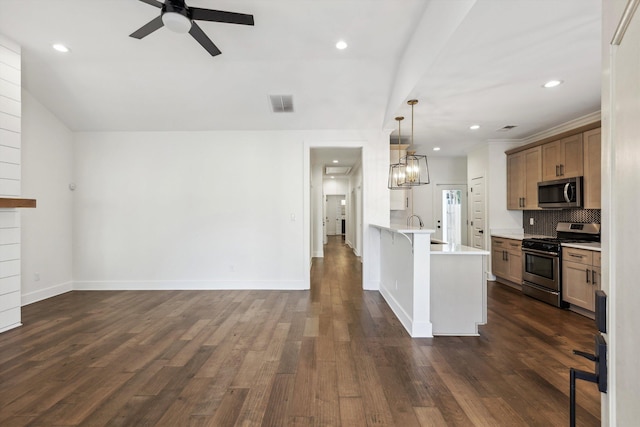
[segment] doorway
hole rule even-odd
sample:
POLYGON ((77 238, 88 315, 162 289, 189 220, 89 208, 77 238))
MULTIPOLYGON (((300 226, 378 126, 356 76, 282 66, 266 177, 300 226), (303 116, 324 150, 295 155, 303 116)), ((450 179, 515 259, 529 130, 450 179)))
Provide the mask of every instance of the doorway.
MULTIPOLYGON (((324 257, 324 246, 327 242, 326 236, 338 235, 345 245, 359 257, 363 251, 363 217, 365 213, 363 187, 363 169, 364 148, 361 142, 346 143, 342 142, 338 147, 329 143, 305 143, 304 201, 308 213, 304 218, 304 269, 309 272, 315 259, 324 257), (327 196, 339 196, 328 200, 327 196), (344 239, 342 223, 344 218, 344 239)), ((364 288, 365 279, 363 276, 362 280, 364 288)), ((310 276, 307 282, 310 287, 310 276)))
POLYGON ((455 185, 437 184, 435 197, 436 199, 435 203, 436 231, 433 236, 439 240, 449 243, 467 245, 467 185, 455 185))

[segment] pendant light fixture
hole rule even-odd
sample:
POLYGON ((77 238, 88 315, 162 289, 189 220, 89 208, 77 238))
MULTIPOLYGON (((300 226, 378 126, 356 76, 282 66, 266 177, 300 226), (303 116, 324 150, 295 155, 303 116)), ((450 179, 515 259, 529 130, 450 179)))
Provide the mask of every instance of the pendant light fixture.
POLYGON ((402 190, 406 188, 401 186, 397 182, 405 180, 405 165, 400 162, 400 155, 401 133, 401 122, 405 117, 399 116, 394 118, 398 123, 398 146, 397 150, 398 156, 398 162, 390 165, 389 169, 388 188, 394 190, 402 190))
POLYGON ((427 159, 426 155, 420 155, 416 154, 414 146, 414 106, 419 102, 415 98, 407 102, 411 107, 411 134, 410 145, 407 150, 407 155, 400 159, 400 164, 404 165, 404 173, 401 177, 400 175, 396 185, 403 188, 429 184, 430 183, 427 159))

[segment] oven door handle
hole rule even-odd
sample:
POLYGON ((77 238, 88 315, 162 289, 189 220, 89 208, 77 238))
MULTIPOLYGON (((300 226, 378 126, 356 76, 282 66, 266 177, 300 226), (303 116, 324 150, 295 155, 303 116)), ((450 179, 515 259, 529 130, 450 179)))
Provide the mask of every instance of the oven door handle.
POLYGON ((558 253, 556 252, 551 252, 536 250, 526 248, 528 249, 522 249, 523 254, 524 253, 527 253, 543 255, 547 255, 549 258, 554 257, 558 257, 558 253))

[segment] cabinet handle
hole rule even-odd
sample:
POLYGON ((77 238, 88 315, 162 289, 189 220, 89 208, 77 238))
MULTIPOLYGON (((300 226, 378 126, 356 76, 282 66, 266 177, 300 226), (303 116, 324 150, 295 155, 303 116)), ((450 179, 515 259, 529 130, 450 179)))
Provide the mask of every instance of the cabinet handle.
POLYGON ((505 251, 505 261, 506 261, 510 260, 508 258, 508 253, 509 252, 505 251))
POLYGON ((582 259, 583 257, 582 255, 571 253, 569 253, 569 256, 576 258, 578 258, 582 259))
POLYGON ((560 164, 560 176, 564 176, 564 165, 562 164, 560 164))
POLYGON ((586 269, 586 283, 589 283, 590 270, 588 269, 586 269))
POLYGON ((410 207, 409 206, 409 201, 407 196, 406 198, 406 208, 410 207))
POLYGON ((556 165, 556 177, 559 176, 560 176, 559 173, 559 165, 556 165))
POLYGON ((598 284, 596 282, 596 276, 597 278, 596 271, 594 270, 590 271, 592 272, 592 284, 594 285, 598 284))

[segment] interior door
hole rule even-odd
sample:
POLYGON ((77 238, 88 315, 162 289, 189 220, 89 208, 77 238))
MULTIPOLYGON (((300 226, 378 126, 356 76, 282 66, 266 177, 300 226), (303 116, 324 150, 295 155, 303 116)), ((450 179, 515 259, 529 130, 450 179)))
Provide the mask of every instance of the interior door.
POLYGON ((472 246, 481 249, 485 249, 485 200, 484 177, 472 178, 471 185, 471 197, 472 201, 471 205, 472 209, 470 225, 472 238, 472 246))

